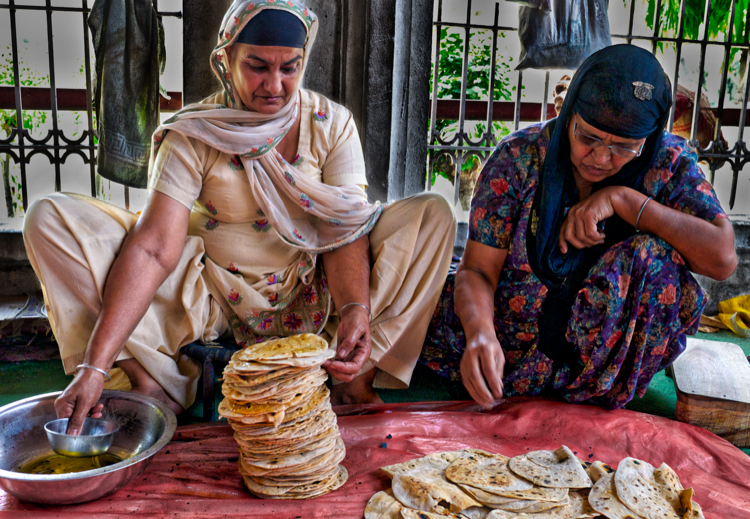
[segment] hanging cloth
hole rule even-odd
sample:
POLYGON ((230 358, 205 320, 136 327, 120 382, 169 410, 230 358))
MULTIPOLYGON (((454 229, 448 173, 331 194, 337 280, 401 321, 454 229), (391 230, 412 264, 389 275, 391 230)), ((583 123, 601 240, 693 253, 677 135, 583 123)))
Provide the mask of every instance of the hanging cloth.
POLYGON ((129 187, 146 188, 148 178, 151 137, 159 122, 159 76, 164 67, 165 57, 163 38, 163 29, 150 0, 96 0, 88 18, 88 24, 92 34, 96 60, 96 75, 94 87, 94 107, 97 119, 97 135, 99 142, 97 157, 98 173, 103 177, 129 187))

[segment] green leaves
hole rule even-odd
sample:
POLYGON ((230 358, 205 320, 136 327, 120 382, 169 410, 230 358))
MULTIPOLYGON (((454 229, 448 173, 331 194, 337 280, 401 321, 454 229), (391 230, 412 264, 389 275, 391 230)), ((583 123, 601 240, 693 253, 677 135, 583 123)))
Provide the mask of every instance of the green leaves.
MULTIPOLYGON (((28 130, 32 131, 47 122, 47 112, 39 110, 25 110, 23 113, 23 127, 28 130)), ((13 128, 16 128, 17 122, 16 111, 0 110, 0 127, 5 133, 6 137, 9 136, 13 128)))
MULTIPOLYGON (((441 27, 438 78, 438 97, 442 99, 460 99, 462 90, 463 66, 465 49, 464 30, 441 27)), ((467 99, 474 100, 485 99, 489 97, 489 87, 491 71, 492 45, 492 32, 485 30, 475 30, 470 33, 467 78, 466 87, 467 99)), ((512 96, 512 89, 510 89, 510 63, 514 59, 509 56, 499 56, 495 65, 495 87, 493 95, 494 100, 510 100, 512 96)), ((498 33, 498 40, 505 38, 505 33, 498 33)), ((434 87, 431 83, 431 92, 434 87)))
MULTIPOLYGON (((490 97, 490 80, 492 69, 492 31, 484 30, 470 31, 466 85, 466 99, 471 100, 511 101, 516 87, 511 85, 512 57, 498 54, 496 58, 494 91, 490 97)), ((462 92, 463 83, 465 44, 465 30, 442 27, 440 34, 440 45, 437 92, 439 99, 460 100, 462 92)), ((443 155, 434 163, 431 179, 433 186, 439 176, 453 182, 455 181, 455 166, 443 155)), ((435 124, 436 132, 446 140, 459 131, 459 122, 454 120, 437 120, 435 124)), ((471 140, 478 141, 487 133, 486 123, 466 121, 465 130, 471 140)), ((510 125, 503 122, 493 122, 493 134, 502 138, 510 133, 510 125)), ((474 155, 468 155, 460 167, 463 172, 478 167, 479 159, 474 155)), ((502 31, 498 36, 498 42, 507 37, 502 31)), ((431 82, 430 88, 431 94, 435 86, 431 82)))
MULTIPOLYGON (((12 49, 9 43, 4 50, 0 54, 0 85, 11 86, 15 86, 13 61, 12 56, 12 49)), ((21 85, 30 87, 35 86, 45 86, 49 84, 49 75, 43 75, 27 66, 20 62, 19 76, 21 85)))
MULTIPOLYGON (((709 39, 722 41, 726 41, 729 19, 733 2, 736 2, 732 39, 733 42, 740 42, 744 40, 744 36, 746 13, 750 0, 712 0, 712 10, 708 28, 709 39)), ((685 0, 685 20, 683 37, 687 39, 696 40, 702 36, 700 32, 705 14, 706 0, 685 0)), ((660 18, 660 37, 677 37, 680 8, 680 0, 662 0, 662 8, 660 18)), ((657 0, 647 0, 646 24, 650 29, 654 29, 654 16, 657 0)))
MULTIPOLYGON (((730 41, 729 34, 729 21, 733 3, 735 7, 733 24, 731 28, 731 42, 740 43, 745 41, 746 22, 750 0, 711 0, 711 14, 707 29, 709 41, 730 41)), ((683 39, 699 41, 702 37, 703 21, 705 16, 706 0, 685 0, 685 19, 683 35, 683 39)), ((677 37, 681 0, 662 0, 662 8, 659 19, 659 37, 677 37)), ((726 92, 718 92, 718 96, 729 95, 730 99, 736 103, 740 103, 742 94, 738 89, 742 82, 740 66, 741 53, 739 48, 731 48, 729 59, 729 75, 727 81, 726 92)), ((645 23, 652 31, 654 27, 654 13, 656 8, 657 0, 644 0, 647 7, 645 23)), ((667 47, 674 47, 675 43, 666 43, 658 42, 657 47, 662 54, 667 47)), ((627 6, 630 0, 624 0, 627 6)))

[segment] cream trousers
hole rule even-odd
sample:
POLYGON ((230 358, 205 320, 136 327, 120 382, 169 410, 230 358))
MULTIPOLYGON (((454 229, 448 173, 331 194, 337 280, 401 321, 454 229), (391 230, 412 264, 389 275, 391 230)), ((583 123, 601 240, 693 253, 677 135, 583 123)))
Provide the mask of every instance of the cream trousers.
MULTIPOLYGON (((422 194, 389 204, 370 234, 371 258, 370 294, 373 318, 371 327, 372 353, 362 372, 379 367, 374 387, 404 388, 408 386, 449 267, 455 231, 455 218, 449 205, 440 195, 422 194)), ((71 374, 80 363, 101 307, 102 295, 109 271, 129 230, 136 224, 137 215, 108 203, 80 195, 57 193, 35 202, 27 213, 24 230, 24 239, 30 261, 42 284, 50 322, 59 345, 65 373, 71 374)), ((194 402, 200 366, 179 350, 193 341, 208 342, 228 331, 228 318, 209 293, 201 260, 205 252, 201 238, 189 236, 177 267, 161 286, 148 310, 120 353, 118 360, 135 358, 177 403, 187 408, 194 402)), ((338 320, 334 313, 324 329, 335 338, 338 320)))

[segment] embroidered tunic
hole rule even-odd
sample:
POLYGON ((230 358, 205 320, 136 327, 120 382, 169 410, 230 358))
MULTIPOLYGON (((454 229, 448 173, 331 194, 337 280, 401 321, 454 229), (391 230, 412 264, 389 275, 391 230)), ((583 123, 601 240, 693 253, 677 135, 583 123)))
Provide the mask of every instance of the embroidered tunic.
MULTIPOLYGON (((322 279, 315 280, 315 267, 303 253, 285 243, 273 229, 250 192, 247 175, 240 160, 175 132, 169 132, 160 147, 148 187, 169 196, 191 209, 189 234, 203 239, 206 251, 205 262, 209 288, 228 316, 239 342, 250 340, 262 340, 263 336, 287 335, 306 330, 319 331, 327 317, 330 296, 322 279)), ((350 111, 314 92, 300 90, 302 124, 300 131, 298 169, 310 178, 335 186, 354 184, 366 186, 365 166, 357 130, 350 111)))

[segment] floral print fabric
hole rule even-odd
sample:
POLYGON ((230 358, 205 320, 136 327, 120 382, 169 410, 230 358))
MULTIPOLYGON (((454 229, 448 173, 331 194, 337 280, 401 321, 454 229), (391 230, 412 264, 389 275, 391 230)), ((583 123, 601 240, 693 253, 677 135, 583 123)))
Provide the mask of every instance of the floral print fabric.
MULTIPOLYGON (((552 388, 570 402, 590 401, 608 409, 623 407, 636 394, 642 396, 655 373, 670 364, 685 348, 685 334, 695 333, 705 300, 703 292, 677 251, 663 240, 648 234, 636 235, 610 248, 592 269, 575 299, 567 330, 568 347, 577 348, 580 363, 554 371, 550 358, 537 351, 538 323, 547 289, 534 275, 528 263, 526 244, 526 230, 535 191, 549 141, 546 125, 542 123, 514 133, 500 144, 482 171, 474 196, 469 226, 469 239, 508 251, 495 295, 494 326, 506 358, 504 385, 507 396, 535 395, 552 388)), ((645 178, 644 189, 656 202, 709 221, 726 216, 683 139, 667 133, 662 148, 645 178)), ((420 361, 435 371, 456 380, 460 379, 460 362, 466 339, 453 305, 455 276, 450 274, 432 320, 420 361)))
MULTIPOLYGON (((315 262, 304 252, 284 241, 275 230, 269 218, 254 196, 248 173, 235 153, 224 153, 198 140, 188 138, 176 132, 169 132, 161 145, 150 180, 150 188, 167 195, 191 210, 189 235, 201 238, 205 248, 204 266, 208 288, 228 317, 237 317, 231 321, 238 344, 251 344, 269 337, 319 331, 326 320, 330 296, 315 262), (314 296, 303 294, 305 288, 314 289, 314 296)), ((300 115, 302 119, 298 152, 308 158, 298 169, 297 179, 302 176, 324 188, 346 185, 367 185, 360 143, 350 111, 308 90, 300 90, 300 115), (314 122, 313 114, 322 109, 330 116, 327 122, 314 122)), ((294 203, 303 212, 299 194, 294 203)))

